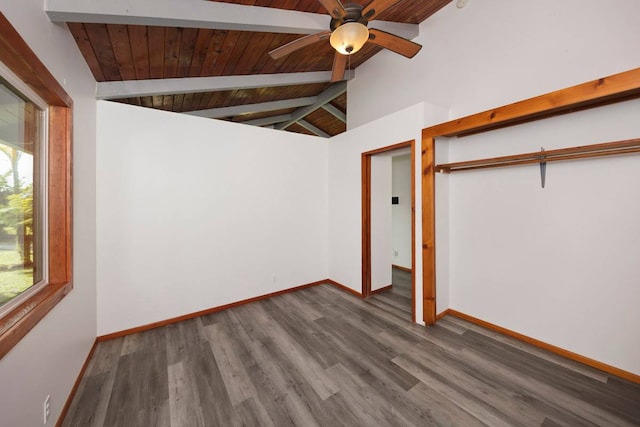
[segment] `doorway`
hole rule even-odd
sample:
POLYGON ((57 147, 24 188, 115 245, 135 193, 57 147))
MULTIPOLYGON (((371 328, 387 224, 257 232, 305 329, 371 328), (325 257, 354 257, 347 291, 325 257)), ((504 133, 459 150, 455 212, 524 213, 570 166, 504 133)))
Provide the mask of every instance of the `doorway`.
MULTIPOLYGON (((391 270, 391 281, 395 275, 396 280, 410 281, 411 309, 411 319, 415 323, 415 302, 416 298, 415 285, 415 141, 412 140, 366 152, 361 154, 362 170, 362 297, 367 298, 376 293, 391 290, 391 286, 381 287, 372 290, 372 271, 377 265, 372 267, 372 185, 376 185, 372 176, 372 160, 374 156, 384 154, 389 155, 389 162, 391 162, 391 155, 405 151, 410 151, 410 200, 405 200, 404 203, 409 203, 410 209, 410 268, 396 269, 391 270), (410 273, 410 279, 406 276, 410 273)), ((388 263, 390 270, 393 263, 391 249, 388 253, 388 263)), ((392 200, 386 199, 386 203, 391 204, 392 200)), ((381 263, 377 258, 375 263, 381 263)), ((392 223, 388 223, 389 229, 392 223)))

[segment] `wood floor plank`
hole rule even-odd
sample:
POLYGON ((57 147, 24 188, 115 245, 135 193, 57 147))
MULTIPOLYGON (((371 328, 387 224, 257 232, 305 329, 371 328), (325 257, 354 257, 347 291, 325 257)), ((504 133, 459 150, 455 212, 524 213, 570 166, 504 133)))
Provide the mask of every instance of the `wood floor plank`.
POLYGON ((115 339, 98 343, 94 352, 94 354, 86 370, 86 376, 91 376, 112 371, 114 371, 118 364, 124 342, 124 338, 117 338, 115 339))
POLYGON ((199 346, 191 348, 188 356, 183 365, 196 389, 201 410, 205 425, 238 425, 239 423, 231 403, 228 392, 213 354, 209 343, 201 343, 199 346))
POLYGON ((440 425, 579 426, 640 425, 640 386, 449 316, 433 327, 425 328, 410 322, 410 273, 394 271, 393 289, 364 300, 330 285, 320 285, 98 344, 62 426, 102 427, 297 426, 421 426, 440 425))
MULTIPOLYGON (((240 316, 239 320, 248 336, 254 338, 250 346, 251 351, 259 362, 259 367, 263 378, 267 377, 279 390, 284 390, 284 399, 280 398, 295 425, 320 425, 336 425, 335 414, 323 409, 322 402, 323 398, 316 392, 317 388, 309 380, 309 375, 305 371, 308 367, 300 364, 297 360, 299 356, 291 357, 291 347, 283 348, 279 343, 278 335, 272 323, 264 318, 264 312, 256 315, 263 323, 257 322, 260 326, 243 323, 244 316, 240 316), (267 339, 264 334, 267 329, 272 331, 267 339)), ((247 308, 239 307, 234 310, 240 314, 247 308)), ((325 383, 330 384, 330 378, 325 375, 325 383)), ((261 401, 264 396, 260 394, 261 401)), ((311 376, 316 379, 315 375, 311 376)))
POLYGON ((563 427, 563 425, 559 423, 555 422, 555 421, 549 418, 545 418, 545 419, 541 425, 543 427, 563 427))
POLYGON ((341 387, 339 398, 349 403, 349 406, 356 409, 356 415, 360 423, 364 425, 407 425, 406 421, 401 419, 397 413, 392 412, 390 403, 372 391, 366 382, 353 372, 340 364, 337 364, 327 370, 327 374, 331 376, 341 387))
POLYGON ((186 359, 192 347, 198 347, 202 342, 206 342, 206 337, 204 333, 204 327, 201 318, 199 317, 172 324, 167 326, 163 329, 166 335, 166 346, 169 365, 174 364, 186 359))
POLYGON ((127 355, 122 357, 117 370, 113 386, 111 392, 109 402, 104 421, 104 425, 115 426, 124 426, 126 422, 136 418, 140 406, 139 401, 135 398, 138 394, 135 388, 135 368, 132 362, 132 356, 127 355))
MULTIPOLYGON (((87 426, 94 427, 100 427, 105 425, 105 421, 117 372, 117 362, 120 359, 115 359, 116 361, 113 365, 111 370, 91 376, 85 376, 86 382, 94 382, 91 387, 87 386, 83 387, 77 396, 81 396, 76 407, 73 401, 69 413, 74 414, 70 425, 81 427, 87 426), (76 421, 76 415, 78 415, 78 419, 76 421)), ((119 350, 122 340, 117 338, 118 343, 114 346, 103 346, 111 354, 119 354, 119 350)), ((106 359, 99 357, 103 361, 106 359)), ((94 371, 98 371, 97 367, 94 371)))
POLYGON ((188 427, 186 426, 200 427, 205 425, 204 417, 202 413, 201 405, 194 378, 192 378, 182 362, 178 362, 168 366, 170 417, 171 427, 188 427))
POLYGON ((230 323, 233 327, 235 335, 246 349, 244 356, 244 362, 251 379, 258 393, 260 402, 264 407, 275 425, 280 426, 294 426, 302 420, 308 419, 309 415, 303 406, 295 404, 294 399, 289 396, 290 389, 296 386, 295 382, 289 377, 289 373, 280 367, 277 360, 279 355, 274 356, 270 353, 276 349, 268 346, 269 342, 262 342, 254 336, 255 330, 252 326, 242 322, 237 309, 229 310, 230 323))
POLYGON ((330 316, 325 316, 331 320, 339 319, 341 321, 347 323, 365 334, 373 334, 384 331, 389 331, 395 335, 410 336, 415 336, 413 331, 406 330, 407 323, 407 319, 402 320, 382 310, 378 310, 375 316, 371 316, 372 310, 376 307, 369 303, 362 301, 356 301, 355 307, 352 301, 345 300, 325 309, 330 316))
POLYGON ((415 399, 419 400, 425 407, 429 408, 428 417, 423 425, 454 426, 461 426, 470 427, 491 425, 484 423, 463 409, 458 405, 432 388, 421 382, 409 391, 409 395, 415 399))
POLYGON ((120 355, 126 355, 138 351, 155 349, 163 352, 166 348, 166 335, 164 330, 160 329, 153 329, 151 330, 145 331, 135 334, 128 335, 123 338, 122 347, 120 355))
MULTIPOLYGON (((468 354, 464 351, 451 352, 447 350, 447 346, 438 345, 438 340, 420 342, 413 352, 404 355, 417 363, 421 363, 426 375, 441 380, 446 377, 445 385, 451 384, 459 388, 456 392, 462 390, 463 394, 470 392, 477 396, 481 396, 482 400, 495 406, 504 418, 512 425, 518 425, 520 420, 530 420, 523 425, 538 425, 545 414, 552 415, 558 420, 562 420, 568 425, 595 425, 582 417, 562 410, 541 396, 515 384, 512 377, 492 368, 485 370, 482 362, 477 360, 471 361, 467 359, 468 354)), ((383 334, 382 339, 394 342, 395 337, 383 334)))
POLYGON ((323 318, 321 317, 315 318, 311 321, 305 321, 305 316, 300 314, 300 311, 306 309, 306 305, 299 306, 301 310, 289 310, 286 303, 278 298, 274 298, 269 301, 265 301, 265 305, 272 304, 278 307, 280 310, 270 310, 270 314, 308 353, 325 369, 338 363, 339 359, 336 354, 332 351, 331 340, 322 328, 314 321, 323 318))
POLYGON ((545 417, 530 417, 527 412, 521 413, 519 418, 510 418, 492 406, 487 397, 490 390, 486 387, 478 387, 474 390, 469 390, 471 384, 465 384, 465 388, 459 387, 455 381, 450 381, 446 376, 448 371, 443 371, 441 367, 432 363, 433 369, 428 368, 405 356, 398 356, 392 360, 397 365, 419 378, 421 383, 458 406, 464 411, 483 423, 493 426, 514 426, 539 425, 545 417), (485 395, 484 399, 480 400, 473 397, 473 391, 479 392, 478 395, 485 395))
POLYGON ((300 292, 296 293, 290 293, 282 295, 276 298, 273 298, 265 302, 273 301, 274 302, 283 302, 281 303, 289 306, 294 305, 298 306, 300 309, 295 311, 301 314, 307 320, 312 322, 320 318, 324 317, 324 313, 317 309, 315 304, 310 304, 308 300, 303 300, 300 296, 306 294, 300 292))
POLYGON ((357 334, 354 328, 339 324, 325 317, 318 320, 326 330, 330 331, 332 335, 336 337, 335 349, 343 355, 343 364, 348 367, 355 370, 359 373, 369 371, 371 366, 375 367, 373 374, 378 378, 387 382, 393 382, 403 389, 408 390, 417 384, 418 380, 414 377, 390 362, 390 359, 396 356, 393 352, 368 338, 357 334), (350 345, 357 345, 362 351, 362 356, 366 355, 366 360, 359 358, 350 358, 346 356, 350 351, 350 345))
POLYGON ((107 372, 93 376, 84 378, 85 382, 84 387, 78 389, 79 399, 75 399, 75 405, 70 406, 69 413, 73 416, 67 416, 62 425, 64 427, 80 427, 84 426, 91 427, 100 427, 104 424, 104 419, 114 377, 111 373, 107 372), (111 382, 107 377, 111 376, 111 382))
POLYGON ((236 411, 240 420, 240 424, 244 427, 252 427, 256 426, 271 427, 276 427, 262 405, 253 398, 249 398, 240 403, 236 407, 236 411))
POLYGON ((150 408, 144 408, 139 410, 137 419, 135 423, 136 426, 171 427, 170 406, 168 398, 167 400, 153 404, 150 408))
POLYGON ((385 297, 383 294, 378 294, 371 298, 369 302, 370 304, 379 308, 395 316, 397 316, 403 319, 409 319, 411 313, 408 308, 403 310, 405 304, 401 302, 397 302, 385 297))
MULTIPOLYGON (((556 407, 560 411, 570 414, 574 414, 593 424, 603 426, 607 425, 628 426, 635 425, 615 415, 601 406, 591 404, 574 395, 559 390, 545 381, 544 377, 536 375, 528 375, 485 356, 473 349, 464 349, 465 357, 472 364, 498 378, 507 378, 513 386, 533 395, 548 405, 556 407)), ((640 394, 636 394, 639 398, 640 394)))
POLYGON ((141 351, 121 356, 118 365, 105 418, 104 424, 111 426, 127 426, 137 419, 139 410, 152 408, 154 404, 167 399, 166 388, 167 381, 163 374, 166 370, 166 353, 156 353, 149 351, 141 351))
POLYGON ((442 320, 438 322, 439 325, 463 333, 467 330, 471 330, 478 333, 500 342, 530 353, 535 356, 546 360, 601 382, 606 383, 609 376, 603 372, 591 367, 539 348, 535 347, 516 339, 471 323, 465 320, 452 316, 445 316, 442 320))
POLYGON ((209 344, 213 353, 223 380, 228 392, 231 404, 235 406, 258 395, 244 367, 236 355, 231 344, 231 339, 219 324, 212 324, 205 327, 205 332, 209 338, 209 344))
MULTIPOLYGON (((287 358, 291 363, 305 379, 323 401, 324 400, 338 391, 338 389, 326 375, 323 368, 288 334, 285 331, 272 317, 268 315, 266 310, 253 308, 252 314, 260 325, 269 325, 268 329, 270 339, 282 352, 286 354, 287 358)), ((268 301, 262 306, 269 307, 268 301)))
POLYGON ((561 367, 546 360, 534 357, 531 353, 522 351, 494 340, 488 341, 483 339, 481 335, 469 330, 462 337, 464 341, 474 348, 487 354, 492 358, 502 361, 505 365, 530 376, 542 377, 555 388, 574 396, 579 396, 581 400, 592 404, 596 404, 619 416, 626 419, 630 422, 640 424, 640 408, 639 401, 633 397, 625 394, 615 395, 610 388, 606 389, 601 383, 561 367))
POLYGON ((437 350, 433 349, 428 350, 429 357, 426 357, 427 352, 416 352, 406 356, 422 366, 425 371, 430 372, 430 376, 438 378, 457 387, 463 386, 465 389, 460 389, 463 393, 482 397, 482 402, 491 405, 500 416, 512 425, 539 425, 547 414, 572 426, 593 424, 580 416, 560 410, 554 405, 537 395, 519 387, 514 387, 511 378, 502 376, 492 371, 484 371, 481 365, 468 363, 463 354, 454 355, 444 352, 437 356, 437 350))
POLYGON ((359 411, 352 405, 338 392, 325 400, 323 404, 324 408, 332 413, 336 422, 335 426, 344 427, 349 427, 361 425, 363 424, 363 418, 360 417, 355 413, 359 411))

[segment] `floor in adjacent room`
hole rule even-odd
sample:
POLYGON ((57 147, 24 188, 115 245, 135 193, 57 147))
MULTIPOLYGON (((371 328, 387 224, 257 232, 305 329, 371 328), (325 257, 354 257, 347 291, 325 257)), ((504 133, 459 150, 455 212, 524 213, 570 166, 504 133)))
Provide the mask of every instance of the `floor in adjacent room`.
POLYGON ((640 425, 640 386, 590 368, 450 316, 443 318, 435 327, 425 328, 399 316, 376 299, 364 300, 325 284, 114 340, 99 343, 64 422, 64 426, 274 426, 405 426, 456 425, 524 426, 640 425))
POLYGON ((381 309, 402 319, 411 320, 412 316, 412 295, 413 291, 412 286, 412 275, 410 271, 406 271, 393 266, 392 271, 392 289, 373 295, 368 301, 372 304, 381 309))

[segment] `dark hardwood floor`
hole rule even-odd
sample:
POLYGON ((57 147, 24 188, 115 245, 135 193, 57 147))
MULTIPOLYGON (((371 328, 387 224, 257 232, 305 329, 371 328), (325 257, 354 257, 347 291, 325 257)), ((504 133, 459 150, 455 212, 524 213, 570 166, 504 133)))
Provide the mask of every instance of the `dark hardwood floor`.
POLYGON ((320 285, 198 318, 98 344, 63 425, 68 426, 290 426, 418 426, 442 425, 457 426, 547 426, 640 425, 640 385, 636 385, 449 316, 427 329, 400 317, 376 298, 365 301, 329 285, 320 285))
POLYGON ((373 295, 369 300, 369 302, 379 308, 404 320, 411 320, 412 316, 412 291, 411 273, 394 267, 392 270, 392 288, 388 291, 373 295))

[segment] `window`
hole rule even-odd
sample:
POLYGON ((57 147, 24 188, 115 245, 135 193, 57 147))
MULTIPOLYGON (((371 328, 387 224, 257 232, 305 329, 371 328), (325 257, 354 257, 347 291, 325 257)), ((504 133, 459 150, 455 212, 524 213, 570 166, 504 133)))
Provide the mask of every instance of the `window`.
POLYGON ((0 359, 6 354, 59 302, 71 291, 71 134, 72 100, 0 11, 0 118, 0 359))
POLYGON ((43 240, 45 235, 44 210, 46 204, 44 188, 45 165, 41 155, 46 144, 45 103, 37 98, 37 104, 7 81, 7 71, 0 78, 0 314, 6 313, 44 286, 46 282, 45 255, 43 240))

